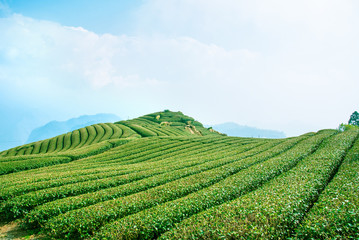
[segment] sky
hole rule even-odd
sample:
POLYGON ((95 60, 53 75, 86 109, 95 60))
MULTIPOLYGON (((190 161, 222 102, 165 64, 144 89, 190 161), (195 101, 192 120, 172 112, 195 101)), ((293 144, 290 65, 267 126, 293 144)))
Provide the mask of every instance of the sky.
POLYGON ((284 131, 288 137, 326 128, 337 128, 340 123, 347 122, 352 112, 359 110, 359 67, 359 2, 355 0, 253 0, 249 1, 241 0, 103 0, 53 0, 0 0, 0 147, 23 144, 32 129, 54 120, 60 121, 86 114, 113 113, 125 119, 167 109, 182 112, 205 124, 231 122, 260 128, 284 131))

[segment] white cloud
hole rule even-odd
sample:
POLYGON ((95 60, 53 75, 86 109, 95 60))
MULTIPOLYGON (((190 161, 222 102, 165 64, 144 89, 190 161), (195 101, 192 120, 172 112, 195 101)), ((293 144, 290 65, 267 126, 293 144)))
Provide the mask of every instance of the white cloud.
POLYGON ((284 37, 289 33, 299 35, 304 32, 318 35, 327 34, 334 34, 348 33, 353 31, 353 27, 358 18, 357 12, 358 4, 356 1, 350 0, 339 1, 335 0, 319 0, 315 1, 307 0, 296 0, 292 1, 280 0, 255 0, 251 1, 241 0, 199 0, 195 1, 187 0, 152 0, 146 2, 137 13, 138 28, 140 32, 152 32, 169 34, 190 36, 203 41, 209 41, 221 45, 237 46, 243 42, 243 40, 254 34, 284 37))
MULTIPOLYGON (((123 99, 129 95, 140 95, 145 99, 151 96, 153 101, 162 101, 164 96, 171 96, 170 103, 181 101, 182 95, 176 95, 181 92, 192 92, 187 89, 196 89, 204 94, 217 85, 235 84, 237 80, 245 70, 245 66, 252 64, 258 55, 245 49, 229 51, 214 44, 205 44, 188 37, 171 38, 161 37, 144 37, 114 36, 109 34, 99 35, 81 28, 66 27, 52 22, 35 20, 16 14, 8 18, 0 19, 0 29, 5 33, 0 41, 0 50, 4 56, 5 62, 0 67, 5 76, 0 79, 0 81, 12 86, 14 93, 29 101, 33 101, 37 104, 47 98, 59 100, 64 93, 69 99, 71 94, 82 95, 87 98, 88 92, 94 91, 102 96, 110 87, 115 99, 123 99), (118 96, 114 91, 126 93, 118 96)), ((197 94, 192 95, 186 98, 194 100, 197 94)))
POLYGON ((241 1, 233 0, 223 1, 155 0, 146 2, 134 17, 137 24, 137 34, 116 36, 109 34, 98 35, 80 27, 62 26, 56 23, 36 20, 17 15, 0 19, 0 30, 2 34, 0 41, 0 82, 20 97, 42 107, 57 104, 59 112, 69 111, 68 106, 91 113, 102 112, 128 113, 131 117, 166 108, 180 110, 205 122, 214 123, 229 121, 265 128, 284 130, 289 136, 328 127, 335 127, 349 116, 358 106, 359 99, 356 90, 359 86, 356 62, 359 55, 358 3, 351 1, 318 0, 288 1, 281 0, 263 1, 241 1))
MULTIPOLYGON (((252 64, 240 65, 242 72, 227 60, 225 66, 213 66, 220 71, 216 78, 217 83, 228 77, 238 83, 228 86, 228 91, 221 96, 228 101, 217 100, 224 109, 221 121, 230 118, 236 121, 263 127, 283 129, 290 135, 326 127, 335 127, 340 121, 345 121, 351 112, 358 108, 359 97, 355 89, 359 88, 358 73, 355 63, 359 54, 359 27, 359 2, 351 0, 340 1, 332 0, 321 0, 317 1, 305 0, 298 1, 270 0, 239 1, 235 0, 200 0, 196 1, 184 0, 156 0, 146 2, 138 12, 138 31, 174 37, 188 36, 204 43, 211 43, 224 49, 247 49, 257 54, 252 64), (229 112, 224 103, 230 103, 234 108, 238 109, 238 113, 229 112), (293 126, 302 124, 302 128, 293 126)), ((219 83, 215 88, 220 91, 219 83)), ((216 111, 221 112, 219 105, 216 111)), ((211 75, 217 71, 210 71, 211 75)))

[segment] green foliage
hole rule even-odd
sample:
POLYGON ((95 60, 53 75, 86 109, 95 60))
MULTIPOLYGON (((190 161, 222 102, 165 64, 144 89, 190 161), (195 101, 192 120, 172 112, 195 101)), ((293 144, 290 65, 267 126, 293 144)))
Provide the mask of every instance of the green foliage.
POLYGON ((327 238, 340 239, 358 238, 358 188, 359 130, 351 125, 343 125, 344 131, 326 130, 286 139, 263 139, 227 137, 178 112, 165 111, 146 115, 135 119, 115 123, 97 124, 49 139, 17 147, 0 153, 0 218, 5 219, 20 219, 24 228, 42 229, 42 233, 50 238, 67 239, 157 239, 281 239, 290 238, 323 239, 327 238))
POLYGON ((127 126, 129 127, 139 134, 140 136, 145 137, 151 137, 156 136, 158 135, 154 132, 145 127, 139 126, 141 125, 133 124, 128 124, 127 126))
MULTIPOLYGON (((63 152, 71 150, 75 150, 75 152, 85 152, 88 146, 104 141, 111 139, 129 138, 137 134, 134 131, 124 126, 116 124, 109 123, 107 124, 97 124, 83 128, 49 139, 25 145, 2 152, 2 156, 10 156, 27 155, 34 154, 55 153, 63 152), (79 150, 84 147, 86 149, 79 150)), ((96 148, 97 145, 92 148, 96 148)))
POLYGON ((107 125, 113 129, 113 135, 109 138, 112 139, 117 139, 121 138, 121 137, 123 133, 123 131, 118 125, 110 123, 106 123, 107 125))
POLYGON ((356 110, 355 113, 354 111, 350 117, 349 121, 348 122, 349 125, 359 126, 359 114, 356 110))
MULTIPOLYGON (((48 218, 56 216, 64 212, 90 205, 100 202, 124 196, 149 189, 171 181, 217 167, 233 161, 233 159, 225 158, 222 157, 228 155, 232 152, 228 152, 230 147, 226 147, 220 148, 221 144, 219 146, 214 148, 209 146, 203 149, 207 152, 217 152, 216 158, 208 159, 197 152, 191 151, 185 153, 173 155, 173 159, 180 159, 187 156, 190 158, 185 161, 172 161, 169 164, 167 160, 165 164, 157 164, 158 167, 142 173, 135 173, 128 175, 136 176, 137 178, 141 175, 146 176, 150 176, 138 181, 120 186, 82 195, 76 197, 68 198, 49 203, 37 208, 28 214, 25 218, 26 226, 41 226, 48 218)), ((244 151, 253 147, 253 145, 249 146, 248 145, 236 151, 244 151)))
POLYGON ((100 142, 103 137, 105 134, 105 130, 101 125, 97 124, 93 125, 95 129, 96 133, 95 136, 96 136, 93 141, 92 144, 100 142))
POLYGON ((121 198, 104 202, 87 207, 65 213, 49 220, 44 227, 46 231, 51 232, 54 237, 63 237, 67 231, 71 233, 66 236, 70 238, 87 237, 93 232, 97 230, 100 225, 120 217, 125 216, 156 205, 179 198, 193 192, 209 186, 226 178, 238 172, 242 169, 252 165, 253 163, 260 162, 269 157, 280 152, 293 145, 298 139, 293 140, 273 148, 271 150, 253 158, 249 158, 245 161, 239 161, 241 156, 236 156, 231 153, 232 157, 225 157, 222 161, 222 157, 218 156, 219 160, 223 163, 216 168, 206 171, 201 171, 197 174, 175 180, 139 193, 131 195, 121 198), (227 165, 222 162, 227 160, 227 165))
POLYGON ((339 125, 338 130, 340 132, 341 132, 349 130, 355 130, 355 129, 359 130, 359 114, 356 110, 355 112, 353 112, 349 119, 348 124, 343 124, 343 123, 339 125))
POLYGON ((72 159, 68 157, 47 156, 41 156, 37 157, 31 158, 26 158, 22 160, 12 161, 4 161, 9 158, 1 159, 0 166, 0 175, 15 172, 31 169, 39 168, 41 167, 65 163, 72 161, 72 159))
POLYGON ((348 153, 343 163, 338 172, 333 179, 328 185, 301 224, 296 230, 296 238, 301 239, 305 238, 308 239, 359 239, 359 197, 358 193, 359 185, 359 140, 357 140, 352 148, 348 153))
POLYGON ((283 239, 287 238, 291 235, 294 228, 298 225, 305 214, 334 174, 341 163, 343 156, 358 136, 358 131, 352 132, 349 131, 326 139, 316 151, 299 162, 295 167, 269 182, 265 184, 261 188, 233 201, 201 213, 182 222, 175 229, 163 236, 163 239, 180 237, 183 238, 211 238, 216 239, 221 238, 268 239, 283 239))
POLYGON ((66 134, 65 135, 63 139, 63 149, 62 147, 61 151, 65 151, 69 149, 71 147, 72 143, 73 143, 71 139, 72 138, 72 134, 73 133, 69 132, 66 134))
POLYGON ((340 132, 342 132, 350 130, 359 130, 359 126, 347 124, 343 124, 343 123, 339 125, 338 130, 340 132))
MULTIPOLYGON (((229 176, 222 181, 202 190, 196 192, 187 196, 129 216, 118 221, 104 226, 100 232, 95 236, 99 239, 124 239, 129 238, 146 239, 150 239, 154 238, 165 231, 169 228, 173 227, 174 223, 181 221, 185 218, 204 210, 235 198, 258 187, 263 183, 294 166, 303 156, 307 155, 316 148, 323 138, 328 137, 328 134, 321 134, 303 141, 303 139, 295 139, 289 140, 263 153, 230 165, 232 171, 244 169, 236 174, 229 176), (294 148, 290 151, 285 151, 289 148, 294 148)), ((179 236, 172 238, 176 240, 179 236)))
MULTIPOLYGON (((79 130, 76 130, 72 132, 71 137, 71 145, 69 149, 73 149, 75 148, 79 145, 81 141, 81 137, 80 132, 79 130)), ((48 151, 43 152, 45 153, 48 151)))
POLYGON ((203 125, 192 118, 187 116, 180 112, 165 111, 146 115, 135 119, 125 121, 121 121, 114 124, 110 123, 103 124, 103 123, 91 125, 53 138, 25 145, 2 152, 0 156, 10 156, 35 154, 54 153, 58 153, 70 150, 76 150, 86 146, 94 144, 111 139, 141 137, 166 136, 186 136, 194 134, 197 135, 217 135, 220 133, 211 131, 203 127, 203 125), (197 128, 197 131, 187 131, 187 125, 197 128), (160 124, 164 122, 169 124, 160 124))
MULTIPOLYGON (((53 138, 51 139, 50 139, 48 148, 47 152, 50 153, 54 152, 55 151, 58 139, 59 138, 53 138)), ((24 153, 26 154, 22 154, 25 155, 29 155, 29 153, 24 153)))

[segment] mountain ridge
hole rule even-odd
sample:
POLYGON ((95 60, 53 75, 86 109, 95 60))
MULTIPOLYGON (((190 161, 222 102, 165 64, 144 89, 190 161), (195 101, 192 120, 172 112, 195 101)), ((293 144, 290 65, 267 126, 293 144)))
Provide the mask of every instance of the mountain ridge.
POLYGON ((129 120, 124 120, 113 123, 101 123, 88 126, 50 138, 26 144, 0 152, 0 156, 17 156, 39 154, 64 154, 70 151, 76 150, 82 153, 81 149, 92 148, 97 149, 91 146, 95 144, 100 144, 104 145, 106 149, 122 143, 125 140, 130 140, 136 138, 162 136, 194 136, 217 135, 222 135, 214 130, 205 128, 202 124, 191 117, 185 115, 181 112, 172 112, 166 109, 165 111, 153 113, 129 120))
POLYGON ((226 122, 224 123, 223 123, 212 125, 212 127, 220 132, 227 134, 228 136, 243 137, 274 138, 285 138, 286 136, 284 132, 275 130, 266 129, 262 129, 254 127, 243 125, 238 124, 233 122, 226 122))
POLYGON ((81 128, 98 123, 113 122, 121 120, 116 114, 99 113, 94 115, 82 115, 78 117, 69 119, 64 121, 51 121, 44 125, 39 127, 32 130, 26 142, 29 143, 47 139, 53 137, 81 128))

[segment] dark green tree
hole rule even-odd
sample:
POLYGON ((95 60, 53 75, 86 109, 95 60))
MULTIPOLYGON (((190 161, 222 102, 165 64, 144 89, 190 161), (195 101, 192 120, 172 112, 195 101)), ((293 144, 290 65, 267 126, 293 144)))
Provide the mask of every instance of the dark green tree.
POLYGON ((349 121, 348 122, 349 125, 352 125, 359 126, 359 114, 356 110, 350 117, 349 121))

